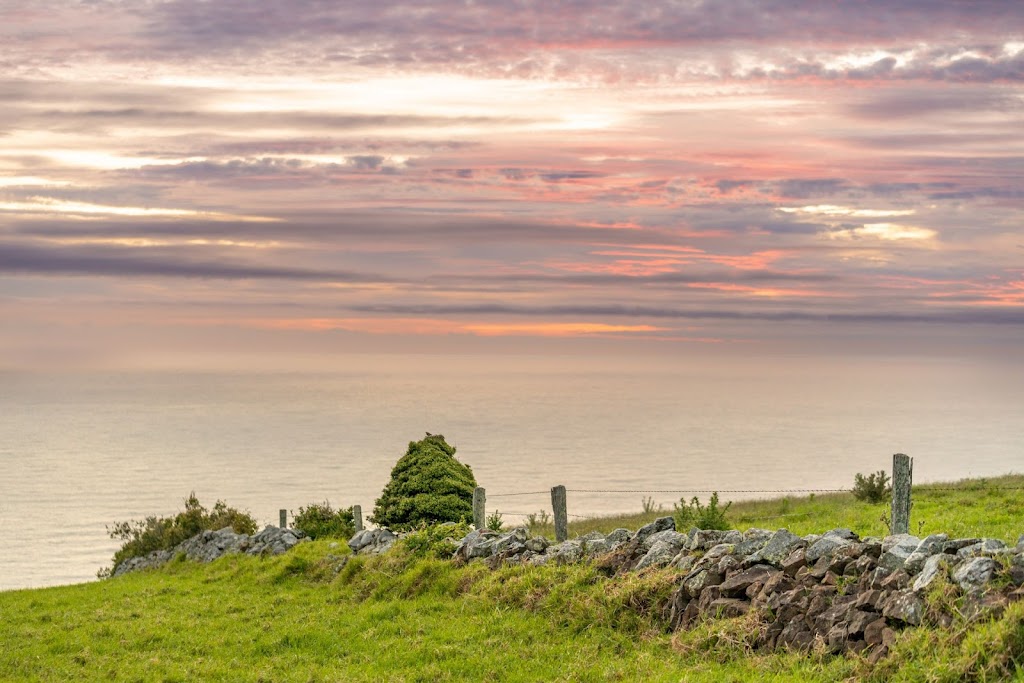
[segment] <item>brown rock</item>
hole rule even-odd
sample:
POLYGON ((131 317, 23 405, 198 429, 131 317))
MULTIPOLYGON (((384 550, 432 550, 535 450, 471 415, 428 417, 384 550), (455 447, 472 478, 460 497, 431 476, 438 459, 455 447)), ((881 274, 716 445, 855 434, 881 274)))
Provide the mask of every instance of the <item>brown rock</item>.
POLYGON ((830 602, 827 596, 821 595, 816 595, 811 598, 806 611, 806 614, 809 619, 813 619, 828 609, 830 602))
POLYGON ((696 600, 691 600, 681 615, 679 622, 679 628, 688 629, 695 625, 701 613, 696 600))
POLYGON ((889 577, 890 573, 889 571, 881 567, 877 567, 865 575, 866 587, 873 589, 881 589, 883 586, 883 582, 889 577))
POLYGON ((830 570, 828 570, 821 579, 821 582, 823 585, 838 586, 839 580, 839 576, 835 573, 830 570))
POLYGON ((867 648, 867 645, 863 639, 857 639, 851 638, 846 641, 844 652, 861 653, 867 648))
POLYGON ((843 572, 843 576, 860 576, 867 573, 872 570, 877 566, 877 561, 873 558, 867 555, 863 555, 847 565, 843 572))
POLYGON ((860 593, 857 597, 855 604, 857 608, 877 612, 881 610, 879 606, 883 599, 885 594, 881 590, 871 589, 860 593))
POLYGON ((814 618, 814 629, 817 633, 822 634, 830 633, 834 626, 841 625, 844 627, 844 639, 845 633, 846 623, 849 619, 853 610, 853 606, 848 604, 833 604, 824 610, 814 618))
POLYGON ((845 625, 841 624, 837 624, 829 629, 824 639, 827 648, 830 652, 837 653, 841 652, 844 648, 847 636, 847 630, 845 625))
POLYGON ((732 618, 745 615, 750 610, 750 603, 744 600, 729 598, 720 598, 711 602, 707 613, 714 618, 732 618))
POLYGON ((910 578, 906 571, 899 569, 890 574, 881 581, 880 587, 884 590, 902 590, 908 587, 910 583, 910 578))
POLYGON ((883 646, 888 649, 890 647, 894 644, 896 637, 896 632, 892 628, 886 627, 882 629, 881 637, 883 646))
POLYGON ((885 617, 911 625, 916 626, 921 624, 924 614, 924 604, 920 597, 911 590, 894 592, 882 603, 882 613, 885 617))
POLYGON ((878 618, 870 622, 865 626, 863 631, 864 639, 867 644, 872 646, 882 644, 882 635, 883 631, 886 627, 886 620, 883 618, 878 618))
POLYGON ((1015 590, 1008 595, 1009 601, 1014 602, 1024 600, 1024 586, 1015 590))
POLYGON ((719 586, 709 586, 704 589, 697 600, 698 602, 698 609, 702 612, 706 612, 710 609, 710 604, 721 597, 721 591, 719 586))
POLYGON ((875 665, 888 654, 888 647, 883 645, 876 645, 870 652, 866 659, 870 665, 875 665))
POLYGON ((856 610, 851 612, 848 618, 848 633, 852 636, 863 634, 868 625, 878 620, 878 613, 856 610))
POLYGON ((806 565, 805 550, 802 548, 798 548, 791 553, 781 564, 782 570, 789 576, 796 576, 797 571, 806 565))
POLYGON ((757 583, 762 583, 776 574, 782 574, 779 570, 767 565, 756 565, 745 570, 734 573, 724 580, 720 587, 723 596, 735 598, 745 595, 748 588, 757 583))

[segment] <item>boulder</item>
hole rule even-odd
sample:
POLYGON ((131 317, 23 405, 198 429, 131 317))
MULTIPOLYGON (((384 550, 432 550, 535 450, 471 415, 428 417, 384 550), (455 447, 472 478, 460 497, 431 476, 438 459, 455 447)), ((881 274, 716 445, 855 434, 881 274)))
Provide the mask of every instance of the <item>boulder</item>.
POLYGON ((850 545, 854 541, 838 536, 833 536, 826 534, 809 546, 805 552, 805 559, 808 564, 812 564, 822 557, 827 556, 831 556, 836 550, 850 545))
POLYGON ((965 592, 977 591, 984 587, 994 576, 996 568, 995 561, 987 557, 976 557, 965 561, 954 570, 952 578, 965 592))
POLYGON ((935 554, 928 557, 925 561, 913 584, 913 590, 919 593, 926 590, 932 583, 940 577, 946 575, 947 568, 949 564, 949 556, 944 554, 935 554))
POLYGON ((756 565, 747 569, 732 574, 726 578, 720 586, 721 591, 723 596, 736 598, 746 595, 747 588, 758 582, 763 583, 777 574, 781 574, 780 570, 769 565, 756 565))
POLYGON ((921 544, 921 540, 909 534, 886 537, 882 545, 883 551, 878 561, 878 566, 891 571, 902 569, 907 560, 917 549, 921 544))
POLYGON ((924 615, 924 604, 920 597, 912 591, 900 591, 894 593, 882 603, 882 614, 887 618, 915 626, 920 625, 924 615))
POLYGON ((636 571, 649 567, 661 567, 670 564, 684 546, 687 540, 686 536, 673 531, 664 531, 651 537, 662 536, 650 548, 636 566, 636 571), (669 537, 663 534, 672 534, 669 537))
POLYGON ((803 546, 806 542, 800 537, 793 534, 786 529, 779 529, 768 538, 763 546, 748 557, 746 561, 749 565, 768 564, 780 567, 785 559, 795 550, 803 546))
POLYGON ((656 533, 667 530, 675 530, 675 524, 674 517, 662 517, 640 528, 632 538, 631 540, 641 545, 649 536, 651 536, 656 533))

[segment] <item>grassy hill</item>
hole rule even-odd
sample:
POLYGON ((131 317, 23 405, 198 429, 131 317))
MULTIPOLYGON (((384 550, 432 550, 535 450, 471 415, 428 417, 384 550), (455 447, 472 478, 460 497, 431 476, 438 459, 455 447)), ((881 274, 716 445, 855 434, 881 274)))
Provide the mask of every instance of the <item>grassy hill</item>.
MULTIPOLYGON (((354 558, 342 567, 345 546, 317 540, 271 560, 232 555, 207 566, 178 560, 162 570, 82 585, 0 593, 0 681, 114 680, 119 681, 518 681, 929 680, 1024 680, 1024 603, 1013 604, 998 620, 956 623, 949 629, 917 628, 902 632, 892 654, 875 668, 858 659, 815 653, 757 653, 749 647, 758 626, 755 616, 706 623, 689 632, 668 633, 661 608, 680 577, 671 569, 607 579, 589 566, 488 569, 477 563, 458 568, 447 560, 416 557, 403 548, 378 558, 354 558)), ((923 522, 922 533, 945 531, 955 536, 987 536, 1015 542, 1024 523, 1024 479, 1018 476, 915 489, 912 525, 923 522)), ((800 535, 846 525, 862 535, 884 535, 883 506, 860 504, 847 495, 735 504, 728 513, 735 526, 787 527, 800 535)), ((640 526, 644 516, 587 520, 573 526, 571 533, 640 526)), ((941 585, 928 599, 947 599, 941 585)))

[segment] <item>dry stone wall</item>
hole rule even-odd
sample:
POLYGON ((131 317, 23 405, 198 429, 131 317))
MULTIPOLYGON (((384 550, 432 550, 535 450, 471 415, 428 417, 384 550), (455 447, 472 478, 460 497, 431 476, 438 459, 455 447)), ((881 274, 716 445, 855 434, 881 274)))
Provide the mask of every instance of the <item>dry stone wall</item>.
MULTIPOLYGON (((952 539, 941 533, 921 538, 907 534, 862 539, 850 529, 834 529, 820 535, 798 536, 786 530, 721 531, 692 529, 685 533, 677 531, 672 517, 663 517, 634 532, 620 528, 606 535, 597 532, 556 544, 521 527, 504 533, 475 530, 460 540, 452 560, 461 563, 481 561, 493 568, 508 565, 536 565, 591 562, 608 576, 663 567, 678 572, 678 581, 665 615, 672 629, 688 629, 707 619, 727 619, 755 612, 763 625, 756 645, 765 649, 788 648, 807 649, 819 644, 835 653, 860 652, 875 660, 885 655, 899 630, 924 625, 943 627, 952 624, 952 615, 927 605, 925 594, 936 581, 945 580, 959 593, 958 610, 969 618, 999 614, 1009 602, 1024 598, 1024 535, 1014 547, 994 539, 970 538, 952 539)), ((387 532, 363 534, 352 547, 358 552, 380 552, 391 546, 395 538, 387 532)))

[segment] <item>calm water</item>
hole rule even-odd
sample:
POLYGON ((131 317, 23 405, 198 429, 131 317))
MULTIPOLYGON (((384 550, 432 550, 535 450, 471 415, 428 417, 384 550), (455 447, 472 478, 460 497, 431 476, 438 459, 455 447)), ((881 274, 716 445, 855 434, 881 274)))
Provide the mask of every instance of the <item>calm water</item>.
MULTIPOLYGON (((917 482, 1023 471, 1024 450, 1024 375, 1019 365, 905 360, 893 361, 731 363, 704 369, 681 367, 629 371, 411 372, 374 371, 340 374, 0 374, 0 520, 5 536, 0 561, 0 589, 89 581, 117 548, 104 531, 111 522, 176 512, 191 490, 208 506, 218 498, 250 511, 263 523, 276 522, 277 510, 327 500, 336 505, 361 504, 368 513, 407 442, 429 431, 445 434, 491 494, 543 490, 560 483, 571 489, 762 488, 849 488, 855 473, 889 468, 893 451, 914 455, 917 482)), ((640 510, 642 494, 570 494, 570 514, 640 510)), ((507 516, 540 510, 550 500, 544 494, 489 501, 507 516)), ((680 496, 654 495, 666 505, 680 496)))

